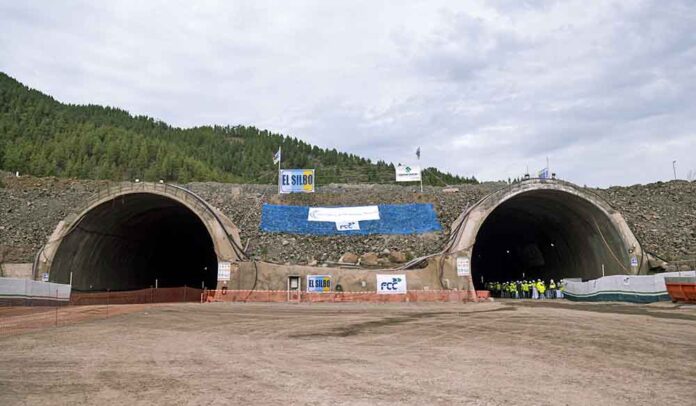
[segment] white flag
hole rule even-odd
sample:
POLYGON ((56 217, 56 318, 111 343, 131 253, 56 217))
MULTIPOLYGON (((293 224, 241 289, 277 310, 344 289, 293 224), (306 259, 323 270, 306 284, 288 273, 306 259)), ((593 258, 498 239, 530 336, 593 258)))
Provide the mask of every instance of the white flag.
POLYGON ((273 159, 273 163, 276 164, 280 162, 281 158, 281 148, 279 147, 278 151, 274 154, 273 159))

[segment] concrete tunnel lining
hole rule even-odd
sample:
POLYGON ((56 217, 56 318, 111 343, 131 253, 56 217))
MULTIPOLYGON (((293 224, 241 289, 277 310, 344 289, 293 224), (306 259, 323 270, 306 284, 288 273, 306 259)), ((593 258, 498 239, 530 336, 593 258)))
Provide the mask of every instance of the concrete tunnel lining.
POLYGON ((454 224, 455 240, 448 252, 471 257, 471 277, 476 288, 480 289, 486 281, 505 281, 509 280, 577 278, 592 279, 607 275, 639 273, 645 261, 640 246, 620 214, 600 199, 565 182, 544 180, 532 180, 506 188, 487 196, 463 214, 454 224), (638 266, 632 266, 631 260, 634 256, 639 262, 638 266))
POLYGON ((232 263, 240 260, 241 250, 238 229, 229 219, 189 190, 174 185, 145 183, 126 183, 105 190, 96 195, 87 206, 59 223, 47 243, 38 254, 34 267, 34 274, 48 273, 50 281, 68 283, 72 272, 73 289, 87 291, 147 289, 157 283, 159 287, 187 286, 200 287, 203 282, 208 287, 216 286, 218 265, 221 261, 232 263))
POLYGON ((182 286, 201 286, 201 282, 213 287, 216 281, 217 259, 212 239, 201 219, 191 210, 177 201, 159 195, 142 193, 126 195, 101 204, 88 212, 71 232, 65 236, 54 256, 49 279, 58 282, 68 282, 72 271, 74 290, 128 290, 155 286, 155 278, 159 287, 182 286))

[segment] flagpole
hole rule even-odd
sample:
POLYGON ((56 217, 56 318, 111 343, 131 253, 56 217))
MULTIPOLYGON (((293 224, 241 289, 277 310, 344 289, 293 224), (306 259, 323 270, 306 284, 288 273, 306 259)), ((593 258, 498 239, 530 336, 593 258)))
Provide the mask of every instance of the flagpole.
MULTIPOLYGON (((423 175, 423 171, 420 165, 420 161, 419 163, 420 177, 420 192, 423 193, 423 179, 422 181, 423 175)), ((420 160, 420 147, 418 147, 417 152, 417 156, 419 162, 420 160)))
POLYGON ((282 147, 279 146, 279 150, 278 169, 278 194, 281 194, 281 167, 282 151, 282 147))

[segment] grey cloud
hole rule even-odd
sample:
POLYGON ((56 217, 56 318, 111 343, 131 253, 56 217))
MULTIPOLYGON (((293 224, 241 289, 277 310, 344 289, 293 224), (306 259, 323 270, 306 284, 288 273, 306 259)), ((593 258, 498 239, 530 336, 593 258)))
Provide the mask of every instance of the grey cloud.
POLYGON ((316 144, 378 159, 402 163, 414 159, 415 146, 422 146, 424 163, 448 171, 492 180, 518 176, 527 168, 538 170, 549 155, 555 171, 568 180, 595 185, 622 184, 669 179, 673 158, 686 170, 696 167, 696 120, 696 30, 696 6, 688 2, 547 2, 543 1, 374 3, 370 2, 331 3, 304 1, 292 3, 253 2, 215 3, 128 2, 106 3, 0 2, 0 70, 65 102, 108 104, 184 126, 212 124, 247 124, 282 132, 316 144))

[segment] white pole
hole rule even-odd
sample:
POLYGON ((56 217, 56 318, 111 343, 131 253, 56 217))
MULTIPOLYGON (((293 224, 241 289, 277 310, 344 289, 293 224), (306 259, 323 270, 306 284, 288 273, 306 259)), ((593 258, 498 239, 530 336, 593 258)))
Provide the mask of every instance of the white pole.
POLYGON ((280 194, 281 190, 281 177, 280 179, 281 170, 282 150, 282 146, 281 148, 280 146, 278 151, 280 152, 279 156, 278 165, 278 194, 280 194))
MULTIPOLYGON (((423 175, 423 171, 421 166, 419 162, 420 176, 420 192, 423 193, 423 181, 422 179, 423 175)), ((421 152, 420 151, 420 147, 418 147, 418 156, 417 154, 418 161, 421 161, 420 160, 420 156, 421 152)))
POLYGON ((155 289, 159 288, 158 287, 158 279, 155 279, 155 289))
POLYGON ((602 265, 602 275, 604 278, 605 274, 605 267, 603 263, 602 265))
POLYGON ((70 272, 69 279, 69 285, 72 286, 73 276, 73 272, 70 272))

